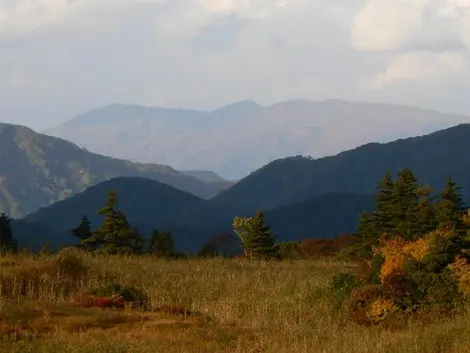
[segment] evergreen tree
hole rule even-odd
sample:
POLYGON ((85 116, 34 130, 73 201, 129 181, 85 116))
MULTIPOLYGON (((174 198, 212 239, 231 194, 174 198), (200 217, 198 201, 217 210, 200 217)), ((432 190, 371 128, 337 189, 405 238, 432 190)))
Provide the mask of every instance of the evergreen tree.
POLYGON ((437 225, 439 229, 454 229, 459 231, 463 231, 465 227, 463 223, 463 215, 465 210, 460 191, 461 187, 459 186, 449 177, 446 182, 445 188, 441 191, 441 199, 437 202, 435 207, 436 211, 436 219, 438 223, 437 225))
POLYGON ((157 230, 153 230, 153 232, 149 242, 149 247, 150 253, 154 254, 159 257, 171 257, 175 255, 174 242, 171 232, 162 232, 157 230))
POLYGON ((10 218, 4 213, 3 212, 0 216, 0 250, 5 251, 5 250, 9 250, 16 251, 17 249, 17 242, 12 233, 11 222, 10 218))
POLYGON ((92 234, 90 222, 87 216, 88 215, 84 215, 81 220, 80 224, 72 231, 74 236, 78 238, 80 240, 80 244, 79 247, 84 248, 86 249, 91 248, 92 243, 86 243, 86 240, 90 239, 92 236, 92 234))
POLYGON ((415 239, 422 237, 436 229, 437 225, 435 207, 433 202, 435 198, 431 196, 432 191, 430 187, 425 185, 419 187, 417 191, 418 197, 418 203, 415 210, 415 218, 417 222, 418 226, 416 235, 415 239))
POLYGON ((371 254, 372 248, 378 241, 378 235, 376 229, 374 215, 366 213, 365 211, 361 213, 356 233, 354 234, 357 240, 357 244, 354 248, 354 252, 361 257, 369 257, 371 254))
POLYGON ((420 232, 420 225, 417 216, 417 211, 419 203, 419 186, 416 178, 412 172, 407 167, 398 173, 398 178, 394 185, 393 195, 391 208, 393 215, 393 223, 395 227, 394 233, 391 235, 402 237, 408 240, 419 238, 423 236, 420 232))
POLYGON ((234 219, 233 226, 234 230, 240 238, 241 240, 245 255, 251 258, 274 258, 279 256, 279 249, 275 242, 274 236, 271 229, 264 221, 264 215, 262 211, 259 211, 255 217, 247 218, 241 218, 237 217, 234 219))
POLYGON ((132 228, 129 224, 124 213, 121 211, 115 209, 117 202, 116 190, 112 190, 108 195, 108 199, 106 205, 97 213, 104 216, 104 220, 101 226, 97 231, 93 232, 91 237, 85 240, 83 243, 93 247, 100 247, 102 251, 110 254, 123 253, 136 253, 141 251, 142 247, 142 238, 138 231, 132 228))
POLYGON ((391 173, 387 172, 381 182, 379 183, 376 196, 376 209, 373 218, 373 231, 376 238, 386 234, 392 233, 395 227, 393 210, 395 201, 394 196, 394 189, 395 185, 393 181, 391 173))

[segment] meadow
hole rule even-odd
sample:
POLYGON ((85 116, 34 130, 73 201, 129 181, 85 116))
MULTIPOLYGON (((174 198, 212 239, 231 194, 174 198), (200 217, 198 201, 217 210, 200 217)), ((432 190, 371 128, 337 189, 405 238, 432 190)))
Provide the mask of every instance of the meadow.
POLYGON ((259 261, 240 259, 208 259, 166 260, 148 256, 103 256, 67 249, 55 255, 3 255, 0 259, 0 352, 20 353, 65 352, 71 353, 116 352, 281 352, 291 353, 314 352, 334 353, 343 352, 390 352, 405 353, 470 352, 470 313, 446 319, 410 320, 394 327, 380 325, 366 326, 357 324, 332 308, 328 286, 330 279, 337 273, 357 270, 358 264, 331 260, 259 261), (110 283, 119 283, 141 289, 148 298, 148 305, 142 309, 127 307, 122 309, 83 307, 72 299, 79 294, 110 283))

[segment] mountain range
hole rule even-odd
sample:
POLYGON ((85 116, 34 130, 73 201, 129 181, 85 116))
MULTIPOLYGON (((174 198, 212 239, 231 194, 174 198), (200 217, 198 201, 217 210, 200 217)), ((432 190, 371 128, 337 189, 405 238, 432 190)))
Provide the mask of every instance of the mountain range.
POLYGON ((438 191, 443 187, 447 177, 452 176, 457 183, 463 187, 463 194, 466 202, 470 200, 470 155, 465 152, 470 150, 470 124, 462 124, 457 126, 435 132, 428 135, 398 140, 386 144, 372 143, 325 158, 313 159, 299 156, 273 161, 240 181, 228 189, 222 191, 211 200, 231 209, 234 213, 245 214, 259 208, 270 210, 304 201, 320 195, 332 193, 349 193, 370 194, 375 193, 377 185, 386 172, 396 173, 406 167, 413 171, 421 184, 426 184, 438 191))
POLYGON ((195 177, 181 173, 166 165, 148 164, 140 164, 95 154, 78 147, 71 142, 37 133, 27 127, 9 124, 0 124, 0 212, 5 212, 12 217, 20 217, 52 204, 69 196, 81 192, 89 186, 117 177, 126 176, 146 177, 184 190, 206 199, 213 197, 221 190, 227 186, 223 183, 213 183, 202 181, 195 177))
POLYGON ((335 154, 371 142, 389 142, 397 139, 421 135, 470 121, 469 116, 444 114, 434 111, 405 106, 364 102, 350 102, 339 100, 316 101, 292 100, 264 107, 252 101, 238 102, 210 112, 193 110, 156 108, 133 105, 115 104, 84 113, 60 125, 45 131, 46 134, 69 140, 93 152, 134 161, 167 164, 177 169, 210 170, 229 180, 240 179, 273 160, 298 155, 310 155, 316 158, 335 154))
POLYGON ((470 158, 466 153, 470 148, 470 124, 462 124, 425 135, 397 140, 387 143, 369 143, 328 157, 318 158, 296 156, 274 160, 235 183, 224 179, 212 171, 183 168, 179 171, 165 165, 135 163, 92 153, 68 141, 37 133, 26 127, 0 123, 0 212, 5 212, 13 218, 13 230, 21 245, 36 250, 47 241, 54 247, 75 242, 71 230, 76 227, 84 214, 88 215, 96 228, 102 219, 95 213, 106 201, 107 193, 114 188, 118 193, 118 207, 124 211, 132 224, 147 235, 154 229, 173 231, 179 251, 196 251, 207 239, 231 231, 232 217, 253 215, 259 209, 265 210, 265 217, 279 240, 297 240, 307 237, 328 237, 354 232, 360 212, 373 209, 376 186, 387 171, 396 174, 400 169, 408 167, 415 173, 421 184, 428 184, 437 191, 442 188, 448 175, 463 187, 464 201, 470 201, 470 158))

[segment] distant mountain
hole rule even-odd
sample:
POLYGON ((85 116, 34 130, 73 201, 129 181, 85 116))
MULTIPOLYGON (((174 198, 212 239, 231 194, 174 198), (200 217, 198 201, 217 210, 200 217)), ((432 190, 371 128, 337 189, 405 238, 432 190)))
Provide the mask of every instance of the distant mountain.
POLYGON ((37 133, 30 129, 22 126, 7 124, 0 124, 0 212, 5 212, 13 218, 18 218, 76 193, 83 191, 86 187, 120 176, 139 176, 157 180, 161 182, 192 193, 203 198, 209 198, 215 195, 223 188, 221 185, 204 183, 196 178, 182 174, 167 165, 147 164, 139 164, 91 153, 82 149, 70 142, 57 138, 37 133))
POLYGON ((181 250, 189 251, 198 249, 208 237, 217 235, 225 230, 230 230, 232 215, 218 205, 172 187, 153 180, 141 178, 116 178, 88 188, 81 193, 42 209, 23 218, 22 221, 40 223, 55 230, 59 234, 68 234, 69 236, 61 241, 65 242, 74 240, 70 231, 78 225, 82 216, 87 214, 94 227, 99 227, 102 217, 95 212, 105 205, 109 190, 117 189, 118 208, 124 211, 130 223, 145 233, 149 233, 153 228, 173 231, 178 245, 181 250))
POLYGON ((221 177, 216 173, 212 171, 198 170, 179 170, 178 172, 198 179, 202 181, 207 183, 218 182, 227 182, 227 180, 226 180, 221 177))
POLYGON ((302 157, 292 157, 272 162, 243 179, 229 189, 223 191, 212 200, 239 213, 253 212, 259 208, 268 210, 298 203, 323 194, 342 193, 374 194, 377 185, 387 171, 395 173, 406 167, 410 168, 423 184, 428 184, 438 190, 442 188, 447 177, 451 176, 462 186, 466 202, 470 201, 470 153, 470 124, 464 124, 424 136, 399 140, 385 144, 373 143, 329 157, 314 160, 302 157))
POLYGON ((117 104, 88 112, 45 132, 50 135, 67 139, 94 152, 135 161, 165 163, 177 169, 212 170, 228 179, 238 179, 273 160, 296 155, 310 155, 316 158, 335 154, 361 145, 368 142, 386 142, 401 138, 425 134, 465 122, 470 122, 470 117, 444 114, 435 111, 396 105, 360 102, 354 103, 338 100, 319 101, 294 100, 263 107, 252 101, 238 102, 211 112, 191 110, 154 108, 117 104))
MULTIPOLYGON (((173 231, 178 250, 194 252, 198 250, 205 240, 223 233, 232 231, 232 220, 236 214, 215 203, 197 197, 156 181, 140 178, 116 178, 91 187, 81 193, 31 214, 20 220, 24 228, 19 227, 18 239, 23 246, 38 248, 42 239, 47 239, 53 248, 74 242, 71 230, 77 226, 82 216, 87 213, 95 228, 100 225, 102 218, 95 212, 105 204, 108 192, 113 189, 117 189, 118 199, 118 208, 124 211, 132 225, 138 228, 147 236, 153 228, 173 231), (39 224, 44 233, 32 233, 30 225, 39 224)), ((373 196, 349 194, 333 194, 324 196, 295 205, 267 212, 265 217, 280 241, 296 240, 308 237, 327 237, 354 232, 359 215, 363 210, 370 210, 372 206, 373 196)))

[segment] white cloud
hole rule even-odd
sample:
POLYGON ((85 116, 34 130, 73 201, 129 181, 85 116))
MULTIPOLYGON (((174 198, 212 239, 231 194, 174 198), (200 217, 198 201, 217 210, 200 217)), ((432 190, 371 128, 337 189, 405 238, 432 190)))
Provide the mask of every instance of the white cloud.
POLYGON ((354 19, 351 31, 351 43, 358 51, 368 51, 396 50, 406 44, 409 39, 414 37, 423 28, 422 11, 424 4, 420 1, 371 0, 365 7, 354 19))
POLYGON ((413 52, 400 55, 392 59, 386 70, 370 79, 364 80, 361 84, 361 88, 374 90, 383 88, 385 86, 394 84, 409 85, 417 81, 422 84, 439 86, 451 82, 469 82, 470 74, 469 56, 453 52, 438 53, 428 52, 413 52))

